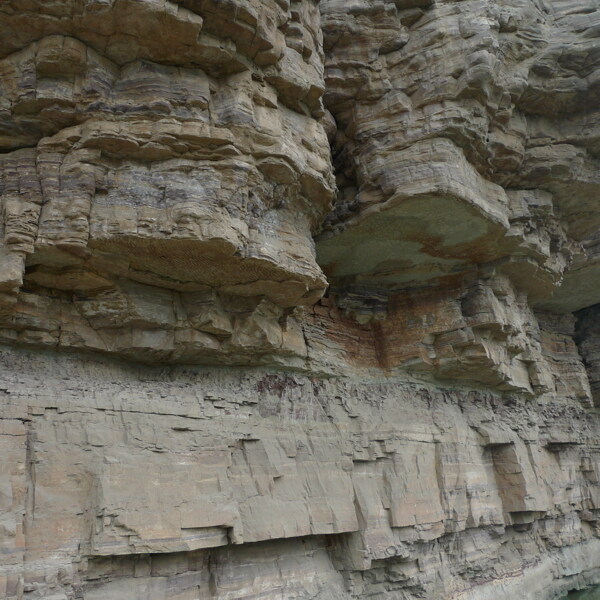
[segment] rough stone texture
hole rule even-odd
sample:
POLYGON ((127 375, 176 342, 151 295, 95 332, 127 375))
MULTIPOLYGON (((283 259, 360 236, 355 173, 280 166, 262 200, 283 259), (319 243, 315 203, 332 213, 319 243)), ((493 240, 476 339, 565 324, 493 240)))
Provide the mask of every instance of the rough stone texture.
POLYGON ((10 600, 347 600, 369 598, 380 600, 555 600, 568 591, 600 582, 600 9, 594 0, 7 0, 0 4, 0 598, 10 600))
POLYGON ((329 209, 334 190, 326 134, 317 119, 322 113, 323 72, 318 10, 314 2, 237 1, 174 2, 102 1, 4 2, 0 13, 2 93, 0 141, 5 152, 0 159, 3 205, 2 279, 0 284, 7 316, 3 340, 69 349, 99 350, 157 360, 198 361, 198 357, 264 352, 266 348, 295 352, 295 340, 286 340, 276 321, 286 322, 293 307, 316 302, 327 284, 315 260, 311 235, 329 209))
MULTIPOLYGON (((598 192, 598 31, 600 16, 595 2, 472 1, 454 2, 353 0, 324 0, 322 6, 326 53, 326 102, 336 121, 334 152, 341 197, 320 245, 324 271, 342 285, 416 283, 449 276, 470 266, 492 261, 516 278, 535 299, 547 296, 567 265, 574 244, 592 238, 600 225, 596 204, 598 192)), ((582 308, 572 298, 568 309, 582 308)))
POLYGON ((67 356, 50 357, 4 348, 0 356, 4 382, 3 479, 3 581, 5 597, 110 599, 165 598, 364 598, 368 597, 513 598, 517 583, 536 599, 593 579, 600 545, 598 526, 600 522, 600 429, 597 418, 582 407, 556 394, 537 401, 518 395, 431 386, 394 377, 317 379, 293 374, 172 367, 159 370, 67 356))

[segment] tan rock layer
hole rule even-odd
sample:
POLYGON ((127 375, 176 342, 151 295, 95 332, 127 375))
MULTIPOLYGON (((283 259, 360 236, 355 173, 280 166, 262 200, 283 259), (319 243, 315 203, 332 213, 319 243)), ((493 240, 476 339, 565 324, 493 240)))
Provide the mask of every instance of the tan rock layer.
POLYGON ((387 587, 435 598, 460 597, 480 588, 485 599, 487 580, 508 578, 559 555, 575 557, 569 571, 564 563, 545 584, 547 591, 567 586, 569 578, 591 566, 576 554, 597 544, 599 455, 597 419, 568 397, 554 394, 538 404, 522 396, 406 383, 405 378, 321 379, 286 373, 137 367, 74 357, 29 353, 3 348, 1 355, 3 378, 3 542, 2 582, 9 600, 33 593, 45 598, 251 598, 255 593, 276 598, 283 588, 290 598, 361 598, 387 587))

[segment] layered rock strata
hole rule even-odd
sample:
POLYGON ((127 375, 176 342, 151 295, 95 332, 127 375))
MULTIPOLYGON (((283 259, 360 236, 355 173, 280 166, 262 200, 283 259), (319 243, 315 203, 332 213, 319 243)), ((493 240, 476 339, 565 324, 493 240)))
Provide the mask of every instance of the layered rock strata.
POLYGON ((172 600, 313 599, 551 600, 600 581, 600 205, 600 9, 594 0, 33 0, 5 0, 0 11, 0 597, 9 600, 172 600))
POLYGON ((326 134, 318 119, 322 114, 323 72, 318 12, 314 2, 178 2, 153 2, 109 2, 5 3, 0 14, 3 89, 1 126, 3 219, 2 278, 5 341, 69 349, 94 350, 158 360, 197 362, 209 355, 227 357, 272 348, 283 351, 297 342, 286 340, 276 321, 286 322, 295 307, 316 302, 327 283, 315 260, 312 233, 327 213, 334 191, 326 134), (257 344, 248 340, 248 329, 260 331, 257 344))
POLYGON ((589 411, 558 395, 537 402, 518 394, 429 386, 398 377, 318 378, 290 374, 174 367, 159 370, 79 357, 57 356, 40 359, 38 354, 5 348, 2 352, 4 418, 2 471, 5 475, 3 527, 3 590, 5 597, 110 599, 230 598, 514 598, 517 589, 530 598, 545 598, 597 579, 600 455, 598 420, 589 411))

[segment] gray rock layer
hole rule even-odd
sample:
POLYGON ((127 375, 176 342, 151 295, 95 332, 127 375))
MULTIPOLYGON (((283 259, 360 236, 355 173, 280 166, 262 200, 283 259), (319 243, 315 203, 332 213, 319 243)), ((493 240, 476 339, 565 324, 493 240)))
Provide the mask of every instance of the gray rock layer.
POLYGON ((600 5, 591 0, 7 0, 0 4, 0 599, 14 600, 554 600, 600 581, 600 5))

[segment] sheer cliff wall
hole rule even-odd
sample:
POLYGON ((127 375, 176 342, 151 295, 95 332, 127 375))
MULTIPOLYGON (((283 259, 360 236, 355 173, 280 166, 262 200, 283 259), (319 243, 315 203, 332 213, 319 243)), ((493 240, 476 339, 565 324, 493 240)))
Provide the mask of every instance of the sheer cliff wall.
POLYGON ((8 600, 161 600, 322 599, 547 600, 600 581, 600 8, 595 0, 6 0, 0 7, 0 595, 8 600))

